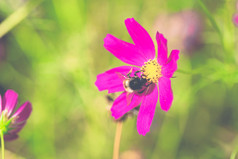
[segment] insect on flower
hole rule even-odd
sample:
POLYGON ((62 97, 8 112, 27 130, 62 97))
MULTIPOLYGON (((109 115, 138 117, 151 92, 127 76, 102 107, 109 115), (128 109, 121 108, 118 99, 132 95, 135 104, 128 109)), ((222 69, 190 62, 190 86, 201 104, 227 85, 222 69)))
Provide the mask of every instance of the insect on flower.
POLYGON ((158 48, 158 55, 155 59, 155 47, 151 38, 145 29, 137 22, 132 18, 125 19, 125 24, 134 44, 128 43, 117 38, 112 35, 108 34, 104 40, 104 47, 117 58, 122 61, 133 66, 122 66, 111 69, 98 75, 95 84, 98 87, 99 91, 108 90, 108 93, 122 92, 122 94, 114 100, 111 110, 112 116, 116 119, 118 119, 131 110, 140 105, 137 121, 137 127, 138 133, 144 135, 150 131, 150 127, 153 119, 158 98, 159 98, 162 110, 168 111, 172 105, 173 97, 170 78, 172 78, 174 73, 177 69, 177 61, 179 58, 179 50, 172 50, 170 56, 167 55, 167 41, 161 33, 157 32, 156 37, 158 48))
POLYGON ((120 73, 117 73, 119 78, 123 81, 123 86, 127 94, 126 96, 127 100, 127 105, 129 105, 133 97, 134 93, 141 94, 145 92, 143 91, 146 91, 150 84, 153 84, 147 80, 143 75, 141 76, 137 75, 142 71, 138 71, 134 72, 134 76, 131 76, 132 69, 130 71, 126 76, 120 73))
POLYGON ((147 80, 146 79, 142 77, 138 77, 136 74, 136 72, 134 76, 135 77, 130 77, 130 75, 127 76, 129 77, 124 80, 123 81, 123 85, 126 91, 127 92, 132 93, 136 91, 143 91, 142 89, 145 85, 147 82, 147 80))

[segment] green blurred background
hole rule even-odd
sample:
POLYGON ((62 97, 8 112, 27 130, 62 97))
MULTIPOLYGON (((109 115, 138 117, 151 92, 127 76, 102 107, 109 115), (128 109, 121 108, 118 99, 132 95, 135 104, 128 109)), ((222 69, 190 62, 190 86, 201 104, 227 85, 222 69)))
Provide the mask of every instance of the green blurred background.
POLYGON ((120 154, 120 159, 235 159, 238 148, 238 69, 237 40, 238 30, 232 22, 232 16, 236 11, 236 0, 207 0, 203 2, 196 0, 147 0, 123 0, 117 1, 104 0, 0 0, 0 21, 7 19, 13 20, 5 25, 0 25, 0 29, 8 31, 0 40, 0 91, 2 96, 7 89, 13 89, 19 93, 19 105, 28 99, 33 105, 33 111, 26 126, 20 133, 20 138, 14 141, 6 143, 7 157, 34 159, 76 159, 106 159, 112 158, 113 145, 116 125, 109 112, 110 106, 106 99, 107 91, 99 92, 95 86, 96 75, 116 66, 125 65, 104 49, 103 40, 108 33, 126 41, 132 42, 124 25, 124 19, 133 17, 148 31, 153 39, 157 30, 167 37, 169 50, 180 49, 181 53, 177 71, 172 79, 172 84, 174 95, 174 101, 170 112, 163 112, 158 105, 150 132, 145 136, 138 135, 136 128, 136 117, 130 118, 124 122, 121 141, 120 154), (11 13, 15 17, 10 17, 11 13))

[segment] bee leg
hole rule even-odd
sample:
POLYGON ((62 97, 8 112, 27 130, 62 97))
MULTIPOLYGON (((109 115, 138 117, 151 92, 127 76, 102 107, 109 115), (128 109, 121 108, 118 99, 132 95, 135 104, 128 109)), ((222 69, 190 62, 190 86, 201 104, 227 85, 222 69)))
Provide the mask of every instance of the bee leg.
POLYGON ((131 69, 127 75, 127 77, 131 77, 130 76, 132 72, 133 68, 131 68, 131 69))
POLYGON ((147 87, 143 89, 137 92, 140 94, 143 93, 147 88, 147 87))
POLYGON ((134 74, 134 76, 137 76, 137 73, 141 72, 141 70, 137 71, 135 71, 134 74))
POLYGON ((142 74, 141 77, 143 78, 147 77, 146 76, 142 74))
POLYGON ((148 87, 153 83, 149 82, 151 83, 147 83, 149 84, 145 86, 148 87))

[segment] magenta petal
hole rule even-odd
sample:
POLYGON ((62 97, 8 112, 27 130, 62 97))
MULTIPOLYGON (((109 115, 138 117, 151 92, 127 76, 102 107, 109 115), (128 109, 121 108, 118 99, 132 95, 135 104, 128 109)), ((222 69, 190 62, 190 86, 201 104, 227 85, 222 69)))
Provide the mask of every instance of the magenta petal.
POLYGON ((238 26, 238 14, 237 13, 233 15, 233 22, 237 28, 238 26))
POLYGON ((107 35, 104 40, 104 47, 116 57, 122 61, 128 64, 134 65, 141 66, 143 65, 145 61, 145 56, 144 58, 143 52, 140 51, 136 46, 132 44, 121 40, 113 36, 114 35, 107 34, 107 35))
POLYGON ((145 61, 148 61, 150 59, 154 59, 155 57, 155 47, 153 41, 148 33, 138 22, 133 19, 135 18, 129 18, 125 20, 125 24, 130 35, 132 39, 136 46, 137 47, 143 52, 145 57, 146 57, 145 61))
POLYGON ((4 135, 4 140, 9 141, 10 141, 14 140, 18 138, 18 135, 14 133, 12 134, 8 134, 4 135))
POLYGON ((2 113, 3 108, 1 94, 0 96, 0 116, 2 113))
POLYGON ((167 48, 167 39, 164 38, 163 34, 161 34, 158 32, 157 31, 156 37, 158 48, 158 53, 157 60, 160 65, 164 65, 167 61, 167 51, 168 53, 167 48))
POLYGON ((20 130, 21 132, 21 130, 24 126, 26 123, 27 122, 24 122, 20 124, 15 125, 17 124, 14 124, 9 128, 13 128, 9 131, 8 132, 8 133, 13 134, 14 133, 18 133, 20 130))
POLYGON ((155 111, 157 102, 158 100, 158 90, 157 86, 152 88, 154 89, 150 91, 152 92, 146 96, 145 97, 140 107, 139 113, 137 119, 137 129, 139 134, 142 135, 146 135, 146 133, 150 131, 150 126, 151 126, 155 111))
POLYGON ((123 76, 124 75, 126 76, 130 71, 132 68, 132 74, 136 71, 140 70, 139 69, 139 68, 128 66, 121 66, 109 70, 105 72, 98 75, 97 74, 97 79, 95 83, 96 86, 98 87, 99 91, 108 90, 108 93, 112 93, 117 92, 124 91, 123 83, 123 79, 121 79, 120 74, 123 76))
POLYGON ((134 95, 132 99, 132 100, 129 105, 127 105, 126 92, 123 93, 115 100, 111 109, 112 115, 115 119, 117 119, 121 117, 126 113, 132 109, 136 107, 140 104, 143 99, 143 96, 139 96, 135 94, 134 95))
POLYGON ((15 122, 18 123, 22 122, 26 120, 27 120, 30 115, 32 110, 32 106, 30 102, 26 101, 28 102, 26 102, 21 106, 19 108, 13 115, 12 117, 15 118, 16 116, 15 122))
POLYGON ((169 78, 165 77, 161 77, 159 81, 159 93, 160 105, 162 110, 167 111, 169 110, 172 104, 173 98, 173 94, 171 86, 171 80, 169 78))
POLYGON ((171 53, 169 59, 168 57, 168 61, 167 64, 162 67, 162 74, 167 77, 170 78, 174 75, 173 74, 177 69, 177 61, 179 58, 179 50, 173 50, 171 53))
POLYGON ((15 91, 11 90, 7 90, 4 97, 3 101, 3 105, 2 106, 4 110, 7 110, 8 114, 9 117, 10 115, 13 111, 17 104, 18 95, 15 91))

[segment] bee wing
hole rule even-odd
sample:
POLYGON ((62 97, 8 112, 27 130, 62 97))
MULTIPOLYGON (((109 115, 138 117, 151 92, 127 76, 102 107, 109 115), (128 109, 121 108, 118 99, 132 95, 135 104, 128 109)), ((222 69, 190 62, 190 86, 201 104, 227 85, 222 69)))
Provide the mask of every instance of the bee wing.
POLYGON ((127 104, 128 106, 131 102, 134 95, 134 93, 131 93, 127 92, 126 97, 127 104))
POLYGON ((153 83, 151 84, 147 87, 145 91, 146 91, 145 94, 146 95, 150 94, 156 86, 157 85, 153 83))

